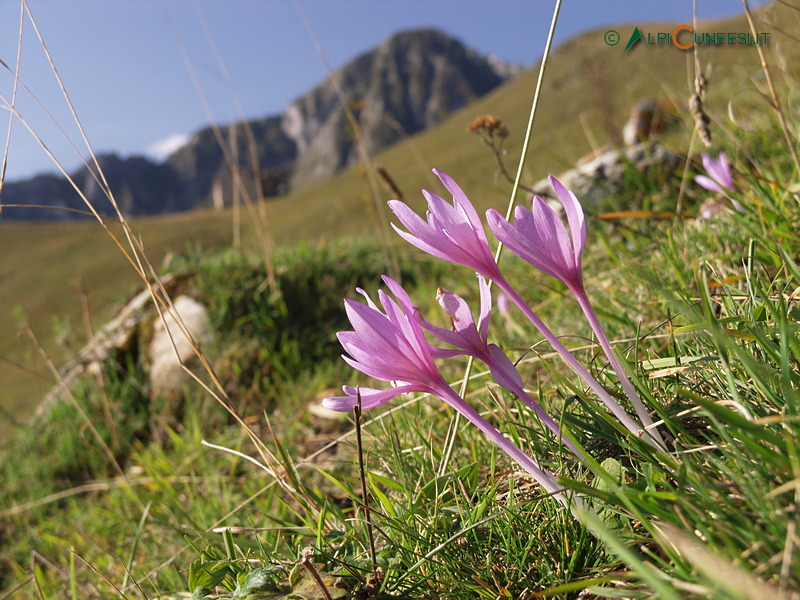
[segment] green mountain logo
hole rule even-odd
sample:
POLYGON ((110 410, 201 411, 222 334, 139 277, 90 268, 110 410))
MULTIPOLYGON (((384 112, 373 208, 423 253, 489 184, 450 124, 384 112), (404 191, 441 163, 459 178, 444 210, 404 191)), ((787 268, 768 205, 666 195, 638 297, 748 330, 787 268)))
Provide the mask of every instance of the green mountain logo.
POLYGON ((630 38, 625 47, 624 51, 626 51, 639 41, 643 41, 644 37, 637 26, 634 30, 630 38))

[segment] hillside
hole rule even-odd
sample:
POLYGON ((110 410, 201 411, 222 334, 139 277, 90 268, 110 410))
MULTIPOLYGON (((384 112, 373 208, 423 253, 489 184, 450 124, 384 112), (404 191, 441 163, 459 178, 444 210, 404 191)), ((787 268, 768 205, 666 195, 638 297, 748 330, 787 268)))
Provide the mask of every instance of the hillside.
MULTIPOLYGON (((15 310, 19 306, 57 364, 70 350, 55 343, 53 319, 71 322, 68 339, 73 347, 82 345, 86 338, 80 298, 76 292, 84 282, 95 327, 110 315, 113 306, 137 284, 133 275, 105 234, 94 223, 51 224, 0 223, 0 250, 3 254, 6 274, 0 289, 0 357, 0 375, 4 382, 3 407, 18 419, 25 419, 53 380, 25 337, 18 337, 15 310)), ((613 131, 619 131, 631 106, 642 97, 665 96, 686 102, 686 55, 672 48, 640 48, 629 54, 604 44, 601 31, 588 32, 561 45, 551 57, 524 176, 528 183, 561 171, 592 150, 588 132, 602 145, 613 131)), ((504 205, 511 186, 495 178, 496 165, 489 151, 465 129, 478 114, 491 113, 501 118, 512 133, 508 143, 507 165, 516 166, 537 72, 533 69, 450 115, 437 127, 402 139, 374 158, 384 166, 412 206, 422 206, 421 188, 439 189, 430 169, 434 166, 456 175, 479 208, 504 205)), ((293 191, 266 204, 270 231, 279 246, 380 232, 364 168, 354 166, 324 182, 293 191)), ((155 265, 166 253, 228 245, 233 237, 234 210, 198 211, 132 221, 155 265)), ((703 50, 702 61, 714 63, 706 109, 714 120, 725 121, 731 97, 736 109, 761 102, 750 82, 760 63, 753 49, 717 47, 703 50)), ((242 222, 242 237, 247 247, 256 248, 253 236, 257 219, 248 211, 242 222)), ((777 51, 792 64, 791 52, 798 53, 797 44, 780 44, 781 36, 777 31, 771 51, 777 51)), ((744 17, 707 25, 721 31, 746 29, 744 17)), ((777 5, 775 19, 793 19, 790 9, 777 5)), ((684 144, 690 133, 688 116, 686 128, 674 134, 684 144)), ((653 30, 674 28, 673 24, 652 25, 653 30)), ((380 188, 381 202, 392 196, 380 188)))

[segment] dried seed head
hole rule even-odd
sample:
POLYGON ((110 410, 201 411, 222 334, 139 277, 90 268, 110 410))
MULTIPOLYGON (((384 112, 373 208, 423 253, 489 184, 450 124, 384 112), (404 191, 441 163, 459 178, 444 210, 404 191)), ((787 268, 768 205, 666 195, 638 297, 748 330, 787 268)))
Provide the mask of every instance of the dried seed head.
POLYGON ((689 105, 690 113, 694 119, 695 127, 701 139, 706 146, 711 146, 711 135, 709 127, 710 120, 704 109, 700 94, 696 93, 690 98, 689 105))
POLYGON ((403 200, 403 195, 392 178, 388 173, 383 165, 375 165, 375 171, 378 178, 388 192, 392 195, 394 199, 403 200))
POLYGON ((500 119, 492 115, 487 114, 477 118, 469 124, 468 129, 469 133, 483 133, 488 135, 489 137, 496 136, 500 138, 504 138, 508 136, 508 131, 500 119))
POLYGON ((707 76, 703 73, 698 73, 695 82, 696 94, 700 96, 701 98, 705 96, 708 86, 708 80, 707 76))

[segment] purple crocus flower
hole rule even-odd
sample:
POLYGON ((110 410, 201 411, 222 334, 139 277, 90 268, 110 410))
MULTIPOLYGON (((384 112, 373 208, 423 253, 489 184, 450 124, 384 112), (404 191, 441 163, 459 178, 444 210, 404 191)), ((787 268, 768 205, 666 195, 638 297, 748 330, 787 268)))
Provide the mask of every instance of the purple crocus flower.
MULTIPOLYGON (((398 200, 393 200, 388 203, 395 214, 409 232, 404 232, 393 225, 398 234, 414 246, 436 257, 469 267, 493 282, 510 298, 577 375, 586 383, 629 431, 656 446, 662 446, 625 412, 584 366, 570 352, 527 304, 505 278, 494 259, 484 232, 483 225, 469 199, 452 178, 440 171, 433 170, 454 198, 452 205, 430 192, 422 191, 428 202, 427 221, 423 220, 406 205, 398 200)), ((566 255, 569 243, 568 237, 565 246, 561 238, 557 237, 564 266, 571 267, 569 279, 582 284, 580 272, 580 261, 585 233, 579 233, 583 227, 583 212, 575 199, 575 206, 567 209, 570 225, 575 224, 578 229, 578 236, 573 232, 572 258, 577 254, 577 262, 571 263, 566 255)), ((560 264, 555 260, 550 260, 550 267, 553 272, 560 264)), ((539 264, 546 264, 543 258, 539 264)))
POLYGON ((427 222, 420 217, 404 203, 398 200, 392 200, 388 203, 391 209, 408 231, 403 231, 393 224, 391 225, 401 237, 418 248, 436 257, 469 267, 493 281, 502 276, 490 249, 480 217, 466 195, 454 180, 444 172, 434 169, 435 173, 453 197, 453 204, 449 203, 436 194, 423 189, 423 194, 428 201, 427 222))
POLYGON ((584 458, 582 454, 563 434, 558 424, 525 392, 522 379, 514 364, 497 345, 488 343, 488 330, 491 305, 491 293, 488 283, 483 277, 479 276, 479 282, 481 303, 479 319, 477 325, 466 302, 455 293, 439 288, 436 299, 450 317, 453 329, 445 329, 434 326, 417 313, 423 327, 438 339, 458 349, 454 350, 435 349, 434 356, 441 357, 449 357, 462 354, 471 355, 487 365, 495 381, 502 387, 522 400, 555 435, 580 458, 584 458))
POLYGON ((515 208, 515 219, 512 225, 494 209, 487 210, 486 216, 490 227, 499 240, 513 252, 538 269, 551 276, 562 281, 572 289, 583 289, 582 266, 581 262, 586 236, 585 220, 581 205, 573 193, 565 188, 555 177, 550 176, 550 181, 566 213, 570 231, 568 233, 561 219, 551 207, 538 195, 533 198, 532 211, 521 205, 515 208))
POLYGON ((383 281, 395 296, 396 301, 381 290, 379 296, 383 312, 359 289, 367 299, 368 304, 345 300, 346 312, 355 331, 339 332, 338 339, 350 356, 343 357, 350 365, 370 377, 396 383, 396 387, 387 390, 365 389, 344 386, 345 396, 323 399, 323 406, 338 411, 351 411, 355 405, 360 394, 363 408, 371 408, 387 402, 399 394, 410 392, 425 392, 440 398, 480 429, 486 437, 509 455, 550 493, 567 503, 553 475, 539 467, 535 460, 508 440, 450 387, 433 361, 434 348, 425 339, 423 330, 415 314, 415 310, 405 290, 391 278, 384 276, 383 281))
MULTIPOLYGON (((487 210, 487 220, 496 237, 519 257, 543 272, 563 282, 575 296, 594 332, 599 343, 641 420, 647 427, 652 426, 652 421, 612 347, 590 303, 584 287, 582 268, 582 254, 585 246, 586 230, 583 210, 575 194, 566 189, 560 181, 551 175, 549 179, 566 214, 569 231, 551 206, 538 196, 534 197, 531 210, 521 206, 515 207, 515 221, 511 224, 494 209, 487 210)), ((663 440, 654 428, 651 437, 646 434, 650 441, 657 440, 656 445, 663 447, 663 440)))
POLYGON ((707 190, 721 194, 730 199, 735 209, 740 212, 744 209, 738 201, 731 197, 730 192, 735 191, 731 170, 725 152, 721 152, 716 160, 706 153, 701 154, 703 164, 708 176, 704 175, 699 175, 695 176, 695 181, 699 185, 707 190))

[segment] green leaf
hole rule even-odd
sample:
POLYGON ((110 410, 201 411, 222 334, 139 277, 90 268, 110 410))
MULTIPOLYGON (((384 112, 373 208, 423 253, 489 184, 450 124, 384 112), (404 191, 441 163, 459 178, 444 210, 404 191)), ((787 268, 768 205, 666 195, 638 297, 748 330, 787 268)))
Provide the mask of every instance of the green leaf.
POLYGON ((191 600, 203 600, 209 597, 213 596, 213 589, 204 586, 195 588, 191 596, 191 600))
POLYGON ((226 576, 232 572, 229 567, 233 562, 228 560, 204 562, 198 559, 191 563, 189 571, 189 589, 195 590, 198 588, 213 588, 221 583, 226 576))
MULTIPOLYGON (((609 477, 619 486, 625 482, 625 469, 619 461, 613 458, 606 458, 601 464, 602 468, 609 477)), ((614 485, 604 478, 598 477, 594 480, 593 484, 598 490, 610 492, 616 490, 614 485)))
POLYGON ((248 588, 255 591, 281 591, 280 578, 285 574, 285 570, 280 566, 269 566, 255 569, 247 574, 244 583, 244 587, 248 588))

